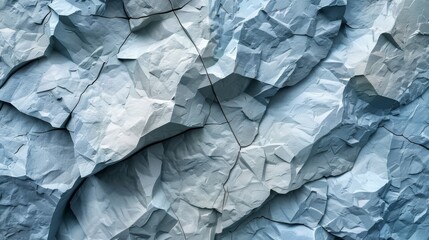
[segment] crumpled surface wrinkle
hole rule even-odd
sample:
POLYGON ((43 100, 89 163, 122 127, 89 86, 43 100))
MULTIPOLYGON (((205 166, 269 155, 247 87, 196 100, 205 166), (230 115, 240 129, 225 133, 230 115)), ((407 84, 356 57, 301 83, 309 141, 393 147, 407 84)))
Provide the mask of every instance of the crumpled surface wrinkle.
POLYGON ((429 220, 426 207, 428 198, 429 100, 429 0, 138 0, 51 0, 0 0, 0 236, 6 239, 91 240, 120 239, 174 240, 299 239, 317 240, 350 239, 427 239, 429 220))

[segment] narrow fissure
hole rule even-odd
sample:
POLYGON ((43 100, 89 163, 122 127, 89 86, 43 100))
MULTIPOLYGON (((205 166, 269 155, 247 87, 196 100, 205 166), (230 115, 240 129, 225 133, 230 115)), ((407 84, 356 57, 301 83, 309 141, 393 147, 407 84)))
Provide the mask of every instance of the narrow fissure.
MULTIPOLYGON (((116 19, 135 20, 137 20, 147 18, 154 16, 165 14, 173 12, 177 10, 181 10, 183 8, 191 2, 191 0, 190 0, 183 5, 183 6, 176 8, 172 8, 171 10, 160 12, 150 14, 145 16, 135 17, 130 17, 126 11, 125 9, 125 5, 123 5, 124 12, 127 17, 118 17, 120 16, 115 17, 111 17, 100 15, 93 14, 95 15, 90 15, 90 16, 101 17, 99 18, 116 19)), ((171 5, 171 2, 170 3, 171 5)))
MULTIPOLYGON (((242 147, 238 139, 224 110, 220 100, 219 99, 217 95, 212 81, 205 65, 204 61, 198 48, 191 36, 185 28, 181 22, 180 19, 176 13, 174 9, 173 11, 172 11, 181 27, 184 32, 193 45, 198 54, 198 56, 201 62, 205 72, 210 84, 211 89, 213 93, 215 99, 218 103, 222 114, 223 115, 228 126, 231 132, 239 147, 239 152, 238 150, 237 156, 232 166, 229 171, 228 176, 224 183, 222 185, 223 188, 225 193, 223 194, 227 195, 228 193, 227 189, 225 187, 226 183, 229 181, 231 174, 233 170, 236 166, 238 162, 240 154, 242 147)), ((222 205, 222 209, 223 209, 225 205, 225 201, 226 197, 224 197, 222 205)), ((185 238, 186 240, 186 235, 182 227, 182 231, 185 238)), ((170 4, 173 10, 173 5, 171 1, 172 0, 169 0, 170 4)), ((181 226, 180 221, 178 218, 179 225, 181 226)))
POLYGON ((78 100, 70 112, 69 115, 65 121, 63 125, 63 126, 67 127, 67 126, 71 120, 72 116, 73 113, 76 108, 79 104, 83 95, 87 90, 87 89, 95 83, 99 78, 105 66, 106 62, 103 62, 101 67, 96 77, 91 83, 87 85, 83 91, 79 96, 78 100))
MULTIPOLYGON (((213 85, 213 83, 208 72, 202 57, 200 53, 198 48, 188 32, 182 24, 180 20, 175 11, 176 10, 171 11, 173 12, 181 27, 193 45, 198 54, 198 56, 203 66, 205 72, 210 84, 211 88, 212 91, 216 101, 219 103, 220 109, 235 139, 240 147, 240 151, 241 150, 241 146, 236 135, 235 134, 231 125, 224 110, 223 109, 221 102, 220 102, 213 85)), ((173 6, 171 2, 171 0, 169 0, 170 3, 173 9, 173 6)))
POLYGON ((413 141, 407 137, 403 135, 394 133, 394 132, 384 126, 381 127, 383 128, 392 134, 396 136, 404 138, 404 139, 413 144, 419 145, 420 146, 426 149, 427 150, 429 150, 429 148, 423 145, 413 141))

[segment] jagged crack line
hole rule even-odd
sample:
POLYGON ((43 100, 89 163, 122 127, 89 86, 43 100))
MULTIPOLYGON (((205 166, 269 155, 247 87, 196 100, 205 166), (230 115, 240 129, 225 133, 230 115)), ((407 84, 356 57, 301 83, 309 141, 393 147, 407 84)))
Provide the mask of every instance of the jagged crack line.
MULTIPOLYGON (((203 66, 205 72, 210 84, 211 89, 215 98, 215 99, 219 104, 220 109, 223 116, 224 116, 225 120, 229 127, 231 132, 239 146, 239 150, 237 156, 233 165, 229 171, 228 176, 224 183, 223 184, 222 183, 225 194, 229 193, 225 187, 226 182, 227 183, 230 178, 231 174, 233 170, 236 166, 237 165, 240 154, 242 147, 236 136, 224 110, 223 109, 222 105, 217 95, 211 79, 208 72, 198 48, 190 35, 181 22, 175 11, 173 10, 173 13, 178 21, 178 22, 185 33, 193 45, 198 54, 198 56, 203 66)), ((222 209, 224 208, 225 204, 225 200, 226 198, 224 197, 222 205, 222 209)), ((171 0, 168 1, 170 2, 172 9, 173 9, 173 4, 172 6, 171 0)), ((186 239, 186 236, 184 232, 183 232, 185 236, 186 239)))
POLYGON ((133 20, 137 20, 147 18, 154 16, 165 14, 173 12, 177 10, 181 10, 183 8, 191 2, 191 0, 190 0, 183 5, 183 6, 166 11, 160 12, 155 13, 144 16, 138 17, 130 17, 126 11, 124 5, 124 11, 127 16, 128 17, 109 17, 101 15, 92 14, 91 16, 103 18, 112 19, 118 19, 133 20))
POLYGON ((429 150, 429 147, 426 146, 422 144, 418 143, 414 141, 413 141, 407 137, 401 134, 397 134, 392 131, 384 126, 381 127, 383 128, 392 134, 396 136, 404 138, 404 139, 413 144, 419 145, 420 146, 426 149, 427 150, 429 150))
MULTIPOLYGON (((97 75, 97 76, 94 81, 89 84, 80 95, 78 100, 74 107, 73 108, 70 112, 69 115, 64 124, 64 126, 67 126, 69 123, 72 117, 72 114, 80 102, 83 94, 87 91, 87 89, 91 86, 97 81, 101 74, 103 69, 104 69, 106 62, 103 62, 102 66, 101 66, 100 70, 97 75)), ((130 32, 124 40, 118 49, 118 53, 119 53, 121 49, 131 35, 131 30, 130 28, 130 32)))
POLYGON ((126 38, 125 39, 123 43, 122 43, 118 49, 117 55, 118 54, 119 54, 120 51, 125 44, 128 39, 131 35, 132 33, 130 29, 130 32, 126 38))
POLYGON ((95 83, 99 78, 106 64, 104 61, 96 77, 91 83, 86 86, 84 90, 79 96, 78 100, 70 112, 68 117, 63 125, 66 126, 68 125, 71 119, 72 115, 76 108, 79 104, 81 100, 82 96, 87 90, 87 89, 95 83))
POLYGON ((48 16, 51 17, 48 15, 50 15, 52 10, 51 9, 50 7, 48 13, 44 16, 41 22, 42 23, 34 23, 37 25, 46 25, 46 23, 44 23, 48 16))
MULTIPOLYGON (((32 63, 46 56, 44 55, 41 56, 24 62, 23 62, 20 64, 19 64, 13 68, 11 70, 7 75, 5 78, 4 82, 0 85, 0 89, 3 88, 11 77, 20 70, 28 66, 32 63)), ((51 18, 50 17, 52 12, 53 11, 49 10, 48 14, 44 17, 42 23, 36 25, 44 25, 45 28, 49 21, 48 19, 51 18)), ((43 37, 46 33, 45 30, 42 35, 39 38, 39 39, 43 37)), ((51 44, 50 43, 45 51, 45 54, 47 50, 48 50, 51 44)))
MULTIPOLYGON (((228 192, 226 187, 225 189, 225 186, 228 182, 232 173, 232 172, 235 168, 238 163, 240 155, 241 150, 241 146, 240 149, 239 153, 238 153, 234 163, 232 167, 231 167, 229 171, 228 176, 225 181, 224 181, 222 185, 223 185, 223 188, 226 195, 228 192)), ((225 206, 226 202, 225 202, 227 198, 228 197, 224 197, 222 205, 222 210, 225 206)))
MULTIPOLYGON (((184 27, 181 22, 179 18, 175 12, 175 10, 171 11, 173 12, 181 27, 189 39, 192 43, 198 54, 198 56, 201 61, 205 72, 210 83, 211 88, 213 93, 216 100, 219 104, 222 114, 225 118, 228 125, 235 139, 240 147, 240 151, 241 150, 241 146, 239 141, 238 140, 237 136, 236 136, 224 110, 223 109, 222 105, 216 93, 214 88, 213 83, 208 73, 207 69, 205 65, 202 57, 198 49, 198 48, 188 32, 184 27)), ((170 3, 173 8, 173 6, 171 0, 169 0, 170 3)))

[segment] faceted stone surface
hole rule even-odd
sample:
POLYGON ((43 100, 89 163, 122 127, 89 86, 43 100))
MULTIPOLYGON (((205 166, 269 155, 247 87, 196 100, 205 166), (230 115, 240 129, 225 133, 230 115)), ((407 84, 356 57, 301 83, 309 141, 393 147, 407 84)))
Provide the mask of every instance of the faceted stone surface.
POLYGON ((99 240, 109 239, 194 240, 306 239, 319 240, 348 239, 426 239, 429 226, 427 207, 429 196, 429 89, 429 0, 85 0, 0 0, 0 239, 99 240))

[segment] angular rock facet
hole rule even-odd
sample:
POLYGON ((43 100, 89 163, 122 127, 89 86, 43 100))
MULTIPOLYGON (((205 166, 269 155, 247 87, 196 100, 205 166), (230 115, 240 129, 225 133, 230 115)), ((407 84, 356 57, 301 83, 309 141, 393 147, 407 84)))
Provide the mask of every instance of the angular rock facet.
POLYGON ((417 240, 426 239, 429 223, 427 211, 428 194, 429 106, 429 0, 161 0, 90 0, 84 1, 62 0, 0 0, 0 174, 0 239, 177 239, 182 240, 231 239, 408 239, 417 240))

